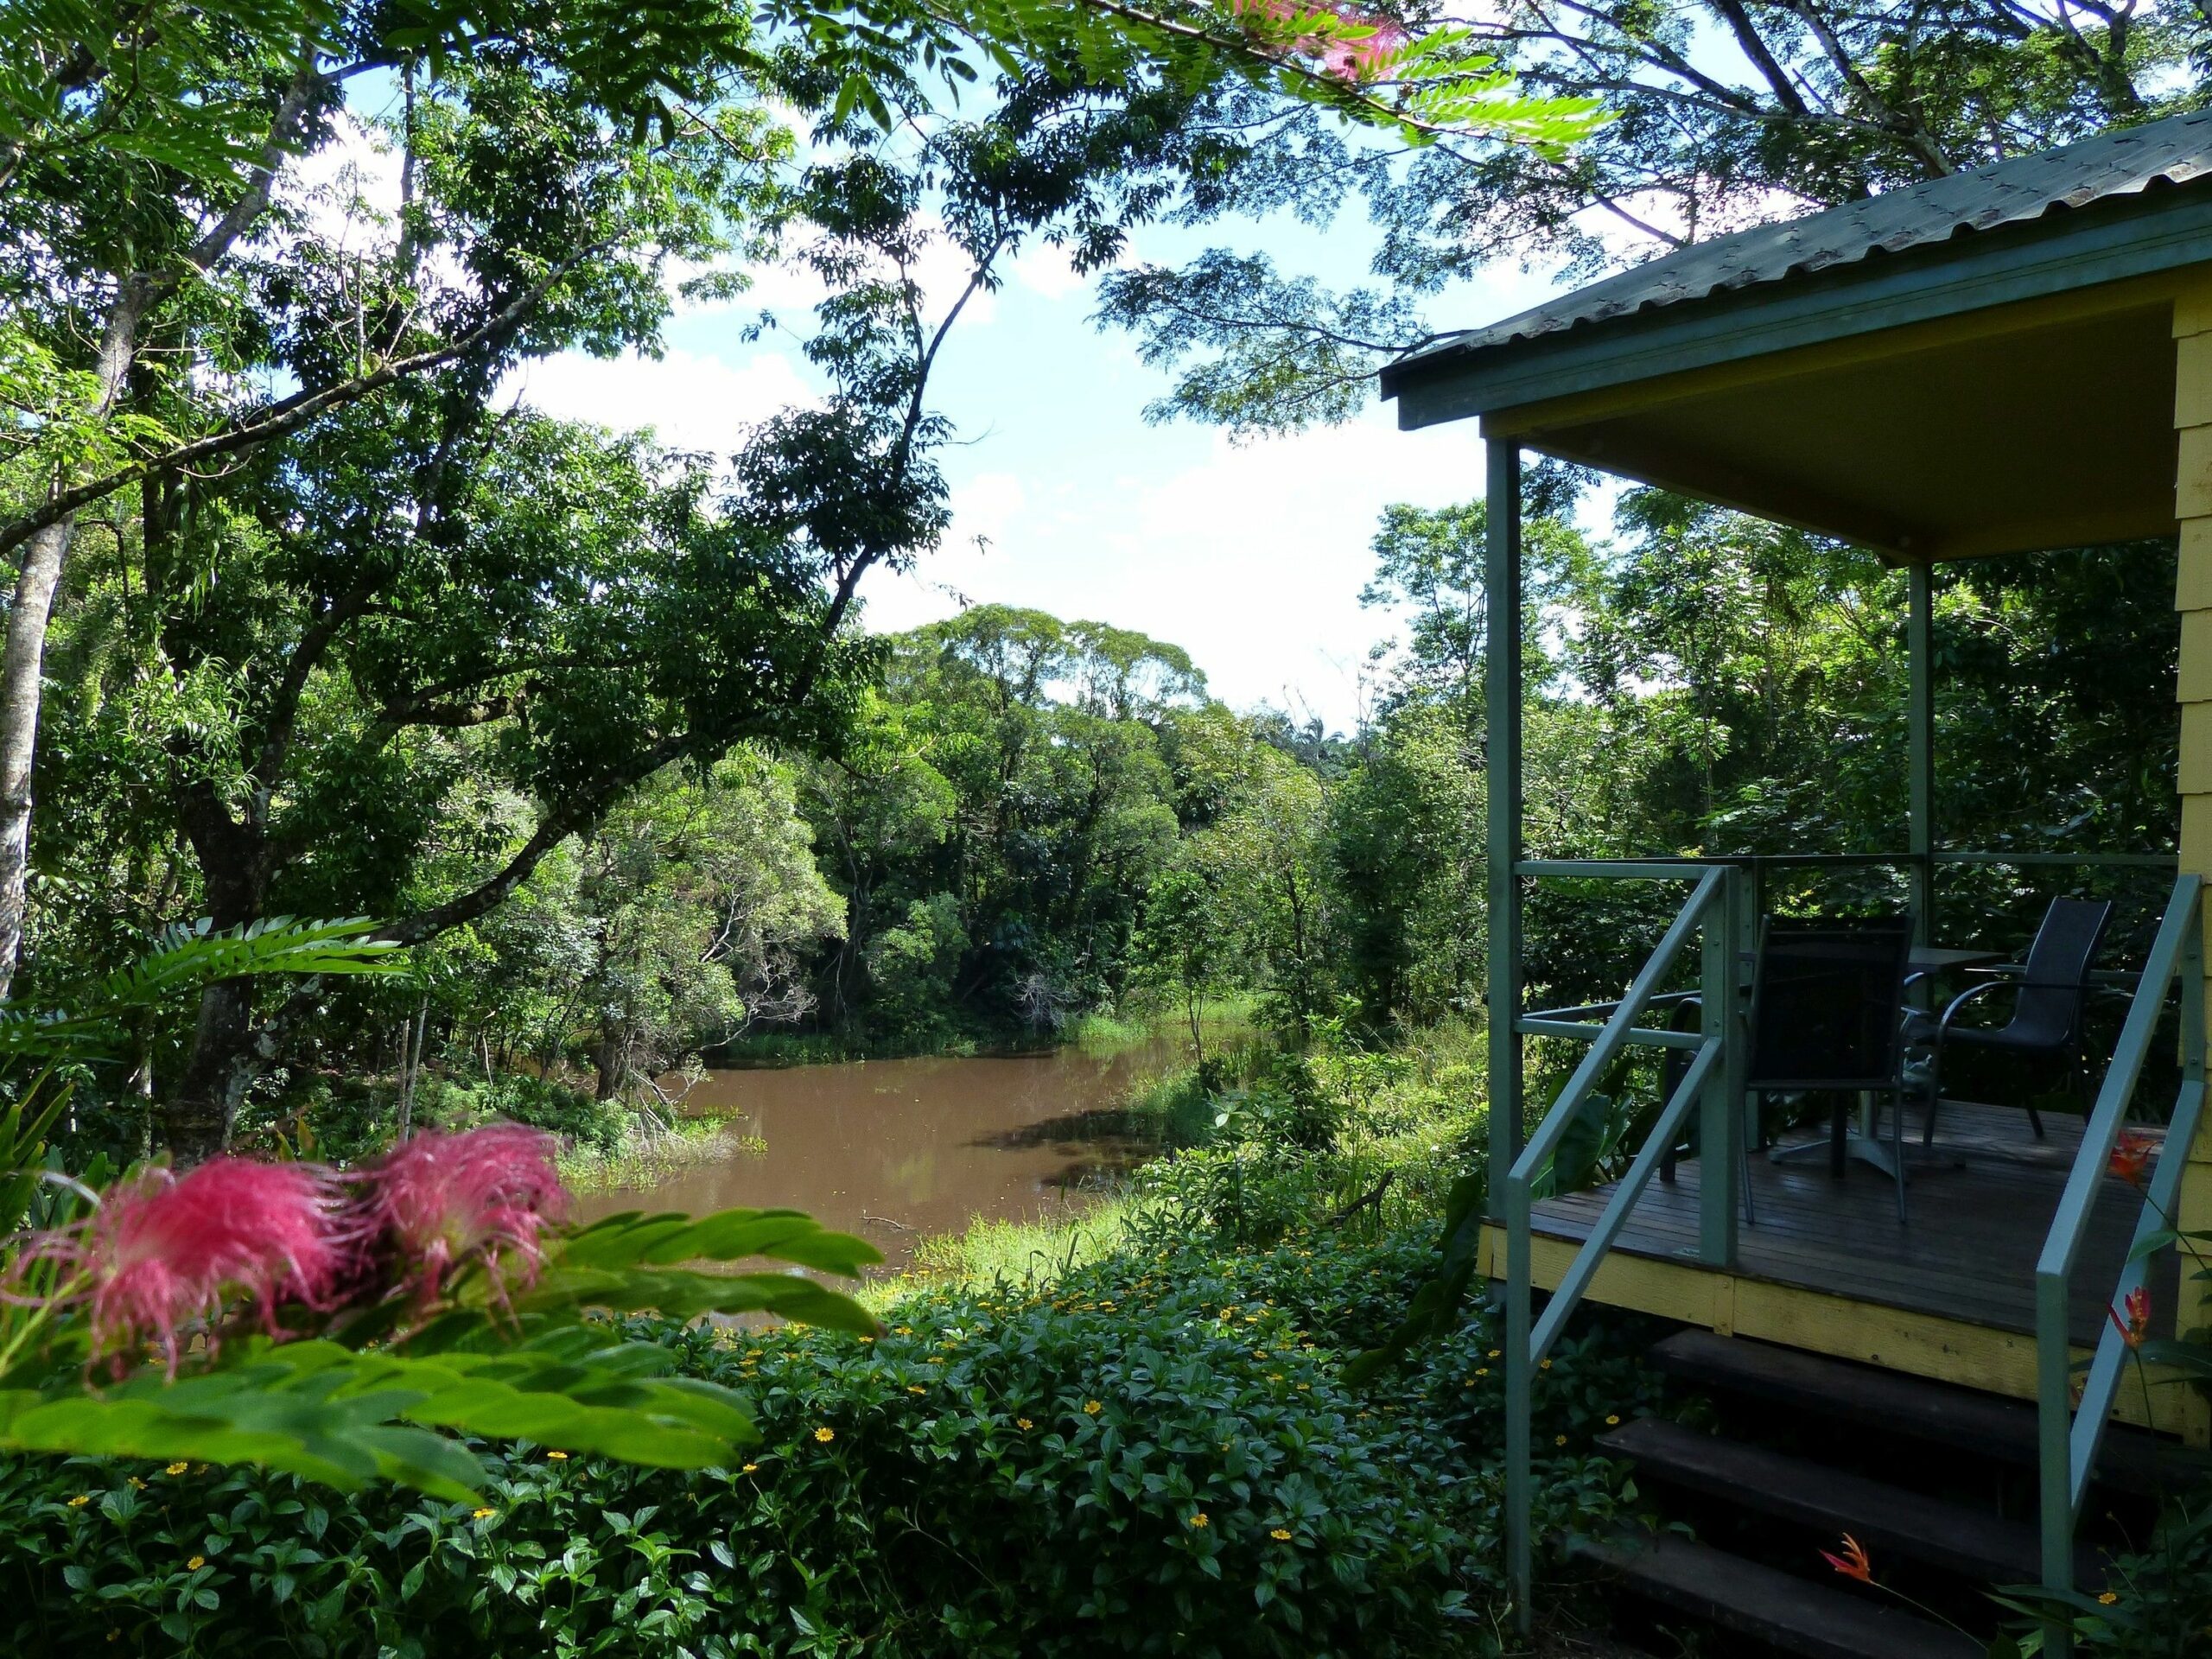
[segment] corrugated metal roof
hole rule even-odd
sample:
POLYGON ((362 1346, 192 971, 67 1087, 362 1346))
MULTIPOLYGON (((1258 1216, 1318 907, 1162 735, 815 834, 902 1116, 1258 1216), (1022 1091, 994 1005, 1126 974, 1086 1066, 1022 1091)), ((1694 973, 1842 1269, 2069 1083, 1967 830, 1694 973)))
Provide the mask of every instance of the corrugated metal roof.
POLYGON ((1693 245, 1482 328, 1459 334, 1394 367, 1463 355, 1688 301, 1861 261, 1876 251, 1893 253, 2144 190, 2155 182, 2181 183, 2212 172, 2212 110, 2113 131, 2068 146, 1988 165, 1796 219, 1758 227, 1693 245))

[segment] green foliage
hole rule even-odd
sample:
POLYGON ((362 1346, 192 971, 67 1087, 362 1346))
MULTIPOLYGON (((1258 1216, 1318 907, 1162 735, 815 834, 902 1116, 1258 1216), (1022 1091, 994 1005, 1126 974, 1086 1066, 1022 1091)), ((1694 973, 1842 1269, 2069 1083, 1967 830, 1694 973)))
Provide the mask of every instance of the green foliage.
MULTIPOLYGON (((388 1147, 395 1128, 398 1084, 394 1079, 315 1076, 294 1082, 285 1093, 241 1116, 236 1143, 242 1151, 315 1159, 347 1166, 365 1161, 388 1147)), ((565 1147, 601 1153, 611 1152, 622 1141, 633 1113, 620 1102, 596 1100, 590 1093, 524 1072, 511 1071, 489 1080, 459 1076, 425 1076, 416 1085, 412 1119, 415 1126, 457 1133, 504 1119, 546 1130, 559 1137, 565 1147)))
POLYGON ((453 1434, 531 1439, 660 1467, 726 1466, 755 1436, 741 1395, 708 1382, 673 1375, 666 1348, 633 1340, 607 1317, 652 1311, 672 1321, 763 1312, 848 1331, 873 1332, 874 1322, 856 1303, 804 1276, 781 1272, 705 1272, 673 1264, 767 1259, 847 1276, 881 1259, 864 1241, 825 1230, 798 1211, 746 1210, 701 1217, 626 1212, 556 1238, 533 1284, 507 1287, 477 1264, 403 1328, 401 1307, 388 1302, 333 1324, 329 1336, 286 1343, 257 1335, 232 1336, 179 1377, 149 1368, 101 1389, 86 1383, 83 1320, 50 1301, 10 1305, 0 1322, 0 1446, 18 1451, 253 1464, 349 1491, 383 1479, 458 1501, 474 1498, 486 1477, 482 1464, 453 1434))
POLYGON ((2107 1589, 2095 1596, 2078 1592, 2059 1599, 2024 1586, 1999 1596, 2000 1604, 2037 1620, 2038 1629, 2024 1629, 1992 1646, 1992 1659, 2015 1659, 2044 1651, 2040 1624, 2054 1618, 2071 1631, 2075 1653, 2113 1659, 2183 1659, 2197 1651, 2212 1621, 2212 1497, 2201 1491, 2168 1507, 2145 1547, 2119 1554, 2107 1562, 2107 1589))
POLYGON ((129 1019, 219 981, 283 974, 304 976, 389 974, 402 969, 391 940, 374 938, 378 925, 363 918, 331 922, 303 922, 283 915, 218 930, 209 918, 167 928, 144 953, 113 973, 63 991, 64 1006, 41 1013, 0 1005, 0 1057, 48 1060, 111 1058, 126 1041, 129 1019))
MULTIPOLYGON (((118 1629, 128 1651, 370 1653, 454 1650, 950 1656, 1153 1652, 1370 1656, 1495 1653, 1506 1606, 1498 1552, 1502 1376, 1480 1322, 1378 1395, 1346 1392, 1334 1361, 1403 1294, 1427 1254, 1418 1233, 1353 1246, 1324 1231, 1243 1258, 1186 1243, 1119 1256, 1065 1274, 908 1297, 874 1343, 825 1333, 637 1330, 696 1382, 741 1392, 762 1438, 734 1468, 682 1473, 488 1446, 476 1508, 375 1489, 337 1505, 315 1487, 280 1477, 19 1459, 0 1465, 0 1632, 25 1656, 74 1651, 118 1629)), ((1537 1386, 1545 1516, 1603 1516, 1615 1503, 1618 1472, 1588 1455, 1592 1436, 1651 1398, 1630 1344, 1573 1337, 1537 1386)))

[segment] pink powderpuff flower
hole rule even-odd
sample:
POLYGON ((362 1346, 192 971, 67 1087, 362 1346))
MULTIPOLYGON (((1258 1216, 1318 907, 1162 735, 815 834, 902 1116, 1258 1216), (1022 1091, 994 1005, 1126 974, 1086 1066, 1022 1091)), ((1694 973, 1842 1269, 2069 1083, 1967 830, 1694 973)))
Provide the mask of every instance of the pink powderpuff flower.
POLYGON ((427 1131, 400 1145, 365 1173, 372 1218, 381 1226, 420 1304, 435 1300, 450 1272, 471 1260, 480 1261, 491 1275, 495 1294, 504 1300, 506 1274, 516 1262, 524 1284, 534 1281, 542 1258, 538 1236, 543 1226, 565 1218, 569 1198, 553 1165, 554 1139, 544 1132, 511 1123, 499 1123, 456 1135, 427 1131))
POLYGON ((323 1306, 349 1253, 336 1225, 339 1206, 329 1172, 314 1165, 265 1163, 223 1156, 178 1177, 165 1168, 154 1168, 107 1192, 95 1215, 69 1229, 34 1237, 18 1259, 18 1272, 41 1262, 60 1262, 76 1281, 60 1293, 87 1308, 92 1363, 109 1359, 118 1376, 143 1344, 158 1347, 173 1377, 180 1356, 179 1329, 196 1318, 217 1322, 226 1300, 241 1294, 257 1305, 265 1329, 280 1337, 276 1314, 286 1304, 323 1306))
POLYGON ((1295 0, 1230 0, 1231 14, 1264 35, 1280 31, 1300 20, 1325 11, 1344 24, 1373 31, 1359 39, 1325 38, 1312 35, 1297 37, 1279 48, 1317 58, 1322 73, 1348 82, 1362 83, 1374 79, 1409 41, 1410 36, 1402 25, 1383 15, 1370 13, 1337 0, 1314 0, 1306 4, 1295 0))
POLYGON ((1349 82, 1363 83, 1376 78, 1406 45, 1409 38, 1403 28, 1387 18, 1361 14, 1347 8, 1338 8, 1339 16, 1349 24, 1371 29, 1372 32, 1358 39, 1333 39, 1323 45, 1319 56, 1324 73, 1349 82))

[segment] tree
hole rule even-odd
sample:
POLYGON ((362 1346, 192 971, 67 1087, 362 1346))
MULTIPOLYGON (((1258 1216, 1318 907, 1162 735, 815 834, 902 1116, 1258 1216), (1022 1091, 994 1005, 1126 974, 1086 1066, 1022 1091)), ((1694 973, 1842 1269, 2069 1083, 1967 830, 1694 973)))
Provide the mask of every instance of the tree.
POLYGON ((799 965, 818 941, 842 931, 841 911, 812 858, 808 826, 798 817, 791 770, 742 749, 697 775, 666 769, 626 798, 556 867, 542 866, 532 894, 540 912, 571 917, 583 950, 545 964, 555 970, 538 988, 577 1023, 591 1054, 600 1100, 629 1093, 690 1055, 734 1038, 755 1020, 791 1024, 811 1005, 799 965))
POLYGON ((1371 397, 1374 372, 1463 320, 1427 315, 1423 303, 1493 261, 1557 263, 1574 280, 1750 225, 1841 203, 2202 105, 2203 15, 2179 0, 2041 8, 2005 0, 1840 6, 1824 0, 1773 4, 1733 0, 1519 1, 1464 16, 1470 44, 1488 50, 1529 93, 1593 100, 1610 117, 1568 146, 1473 143, 1451 134, 1423 145, 1391 145, 1379 128, 1336 132, 1312 111, 1282 120, 1269 147, 1233 155, 1211 204, 1219 214, 1291 208, 1324 222, 1350 194, 1363 196, 1381 234, 1370 284, 1336 293, 1252 254, 1211 248, 1179 268, 1135 264, 1109 276, 1102 292, 1101 320, 1137 331, 1145 357, 1181 374, 1155 412, 1273 431, 1343 419, 1371 397))
POLYGON ((403 28, 380 6, 274 1, 162 11, 86 0, 10 9, 0 43, 0 290, 8 308, 0 338, 18 417, 0 487, 0 548, 22 550, 0 664, 0 995, 16 970, 23 936, 24 881, 45 642, 82 515, 132 488, 143 492, 148 521, 179 512, 192 480, 333 414, 431 372, 491 385, 549 318, 619 304, 621 278, 658 255, 698 257, 719 245, 715 218, 734 203, 760 144, 758 120, 701 118, 691 124, 686 185, 644 143, 615 140, 664 90, 725 59, 750 31, 743 11, 709 6, 657 33, 597 3, 569 18, 543 0, 424 13, 429 26, 403 28), (373 263, 315 234, 279 188, 296 157, 342 139, 346 84, 372 69, 397 73, 405 88, 402 195, 394 240, 373 263), (563 118, 505 145, 485 143, 503 123, 510 142, 523 131, 499 100, 537 76, 563 118), (441 78, 423 68, 465 39, 474 61, 441 78), (610 207, 626 194, 631 212, 620 236, 610 207))
MULTIPOLYGON (((1195 94, 1147 79, 1141 62, 1098 79, 1068 63, 1008 64, 987 113, 916 118, 919 151, 893 159, 855 142, 846 46, 750 60, 747 68, 818 112, 821 145, 785 185, 766 179, 788 147, 752 97, 721 100, 639 130, 525 32, 414 76, 391 125, 406 200, 381 228, 365 205, 340 202, 334 224, 287 219, 282 249, 242 260, 229 335, 258 371, 316 385, 359 356, 359 336, 393 318, 395 348, 453 316, 507 318, 462 353, 257 443, 229 473, 210 480, 156 459, 99 569, 118 601, 75 645, 93 671, 112 748, 156 749, 141 774, 170 802, 207 911, 228 926, 285 906, 385 912, 398 940, 423 944, 495 909, 569 836, 588 830, 663 766, 709 761, 744 739, 831 753, 849 726, 873 655, 848 624, 865 572, 918 556, 943 524, 943 492, 930 456, 948 432, 928 403, 931 374, 963 308, 1027 238, 1057 238, 1099 259, 1197 163, 1179 120, 1195 94), (652 347, 674 260, 712 261, 771 240, 829 289, 804 347, 834 389, 829 403, 763 423, 722 474, 701 460, 502 409, 501 376, 514 361, 563 348, 652 347), (500 785, 474 805, 528 804, 493 865, 462 887, 397 903, 464 778, 500 785), (950 245, 965 280, 933 313, 917 272, 934 245, 950 245)), ((189 1155, 220 1144, 241 1094, 319 1003, 311 986, 264 1020, 241 986, 210 988, 162 1113, 171 1144, 189 1155)), ((1088 912, 1151 832, 1115 817, 1118 776, 1147 762, 1111 716, 1051 764, 1093 798, 1092 827, 1071 848, 1061 918, 1088 912)), ((1103 635, 1083 646, 1098 700, 1135 707, 1190 671, 1130 639, 1103 635)), ((149 407, 204 416, 194 385, 151 385, 149 407)))

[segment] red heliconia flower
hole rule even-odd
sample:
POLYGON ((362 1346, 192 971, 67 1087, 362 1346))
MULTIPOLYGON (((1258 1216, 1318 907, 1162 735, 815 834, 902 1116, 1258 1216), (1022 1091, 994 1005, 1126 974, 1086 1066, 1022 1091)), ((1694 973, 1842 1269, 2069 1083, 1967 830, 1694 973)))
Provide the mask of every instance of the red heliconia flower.
POLYGON ((1822 1557, 1841 1575, 1864 1582, 1872 1582, 1870 1560, 1865 1549, 1853 1535, 1847 1533, 1841 1535, 1842 1555, 1823 1551, 1822 1557))
POLYGON ((265 1163, 224 1156, 180 1176, 158 1167, 108 1192, 94 1216, 72 1228, 33 1238, 19 1258, 19 1268, 59 1260, 72 1269, 76 1281, 60 1293, 88 1310, 92 1361, 111 1360, 119 1371, 143 1345, 151 1344, 162 1352, 173 1376, 179 1358, 179 1329, 198 1317, 214 1322, 228 1300, 242 1294, 256 1304, 270 1334, 280 1334, 275 1316, 283 1303, 322 1306, 340 1274, 347 1252, 336 1224, 339 1207, 328 1172, 315 1165, 265 1163))
POLYGON ((399 1258, 399 1268, 422 1302, 434 1300, 454 1268, 474 1259, 484 1263, 500 1297, 511 1272, 527 1283, 535 1279, 542 1256, 538 1236, 543 1225, 563 1219, 569 1199, 553 1164, 554 1137, 523 1125, 502 1123, 459 1135, 423 1132, 401 1145, 366 1173, 371 1212, 399 1258))
POLYGON ((2108 1165, 2109 1173, 2138 1187, 2142 1185, 2145 1169, 2160 1146, 2160 1138, 2150 1131, 2137 1127, 2122 1130, 2111 1154, 2108 1165))
POLYGON ((2126 1345, 2131 1349, 2139 1348, 2147 1337, 2152 1309, 2151 1297, 2146 1287, 2139 1286, 2129 1292, 2123 1303, 2126 1313, 2124 1320, 2120 1308, 2108 1307, 2108 1316, 2120 1332, 2126 1345))

